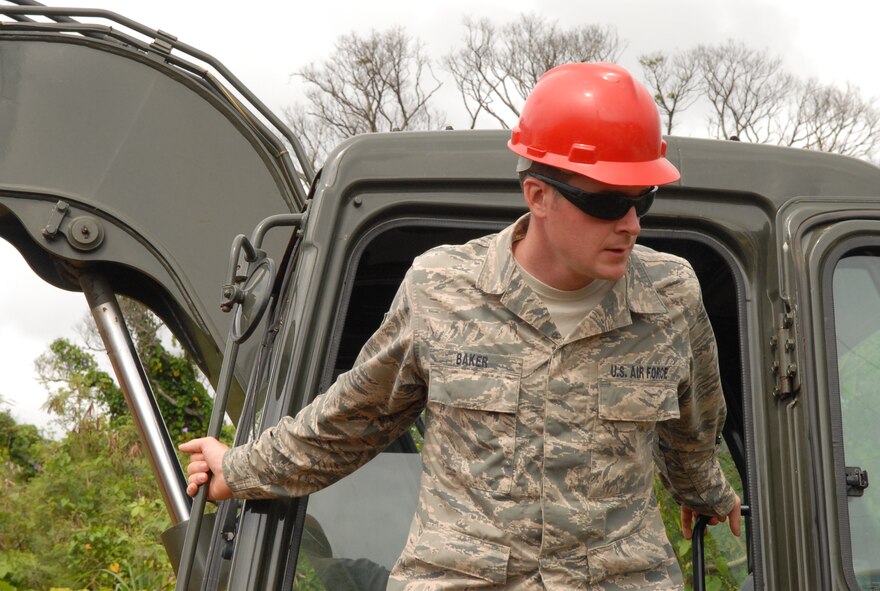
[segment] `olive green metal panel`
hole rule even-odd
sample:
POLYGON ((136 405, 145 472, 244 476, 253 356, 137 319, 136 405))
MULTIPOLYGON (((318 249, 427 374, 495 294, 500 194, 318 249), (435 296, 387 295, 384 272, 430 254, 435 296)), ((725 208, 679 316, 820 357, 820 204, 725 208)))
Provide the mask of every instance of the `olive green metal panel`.
MULTIPOLYGON (((229 320, 219 309, 220 289, 226 278, 230 246, 236 234, 249 234, 265 216, 291 211, 290 187, 285 185, 285 175, 251 126, 235 111, 192 76, 115 42, 58 36, 0 37, 0 205, 0 231, 47 281, 68 289, 77 289, 77 269, 104 265, 115 290, 145 299, 164 299, 168 320, 184 329, 210 372, 216 371, 229 320), (95 220, 103 232, 102 242, 85 249, 67 236, 72 222, 84 215, 95 220), (58 235, 48 236, 43 232, 54 215, 59 224, 58 235), (61 200, 70 207, 61 217, 54 207, 61 200), (52 261, 65 263, 63 274, 52 261)), ((280 259, 289 231, 276 231, 265 244, 271 256, 280 259)), ((254 351, 246 347, 237 373, 242 380, 254 351)))
MULTIPOLYGON (((788 199, 798 196, 875 196, 880 178, 880 169, 870 163, 839 155, 774 146, 681 137, 669 137, 667 157, 681 169, 682 177, 677 184, 681 188, 751 193, 761 196, 775 209, 788 199)), ((486 182, 508 181, 514 177, 515 156, 506 147, 509 130, 481 131, 404 132, 358 136, 341 145, 325 167, 325 181, 340 186, 373 181, 392 180, 399 185, 408 181, 431 180, 457 182, 472 180, 486 182)))

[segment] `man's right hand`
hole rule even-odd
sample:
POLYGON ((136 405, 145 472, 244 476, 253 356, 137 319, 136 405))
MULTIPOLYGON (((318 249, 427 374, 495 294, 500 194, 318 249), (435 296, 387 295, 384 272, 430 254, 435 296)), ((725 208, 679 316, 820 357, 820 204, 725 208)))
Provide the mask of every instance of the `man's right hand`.
POLYGON ((222 469, 222 462, 223 456, 229 447, 212 437, 193 439, 179 446, 180 451, 191 454, 190 462, 187 467, 188 481, 186 493, 193 498, 201 485, 208 483, 208 499, 218 501, 231 498, 232 492, 225 482, 222 469))

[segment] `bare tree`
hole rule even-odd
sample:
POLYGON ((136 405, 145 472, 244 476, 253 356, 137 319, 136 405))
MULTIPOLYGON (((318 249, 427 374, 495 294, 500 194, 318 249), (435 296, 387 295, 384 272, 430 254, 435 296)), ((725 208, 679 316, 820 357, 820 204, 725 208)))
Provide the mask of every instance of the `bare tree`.
POLYGON ((481 114, 485 112, 506 128, 505 119, 506 112, 499 112, 493 103, 493 96, 504 91, 502 78, 498 66, 499 61, 495 38, 497 33, 494 25, 487 19, 475 21, 466 18, 464 22, 466 29, 463 48, 447 56, 444 61, 446 67, 452 75, 460 92, 470 120, 467 128, 474 129, 481 114))
POLYGON ((760 51, 748 48, 740 42, 729 41, 725 44, 714 46, 701 46, 697 49, 706 97, 713 110, 710 120, 710 134, 718 138, 729 138, 734 136, 751 142, 778 143, 781 137, 780 121, 784 116, 787 102, 795 87, 794 78, 783 69, 781 59, 760 51))
MULTIPOLYGON (((298 138, 310 163, 312 170, 317 171, 326 156, 343 137, 327 126, 324 122, 309 114, 306 107, 300 103, 284 107, 282 113, 294 136, 298 138)), ((303 179, 307 186, 313 179, 303 179)))
POLYGON ((665 121, 665 133, 671 134, 678 116, 700 98, 700 92, 702 85, 702 78, 700 74, 699 55, 694 49, 670 55, 659 52, 640 56, 639 61, 649 89, 653 92, 655 101, 665 121))
POLYGON ((333 54, 321 64, 310 64, 295 73, 309 85, 306 91, 307 106, 295 106, 285 110, 288 121, 305 142, 314 162, 323 158, 328 148, 343 139, 360 133, 433 128, 441 124, 442 115, 431 108, 430 99, 442 84, 434 75, 421 43, 413 39, 399 26, 383 32, 373 32, 366 38, 353 33, 342 36, 337 40, 333 54))
POLYGON ((550 21, 531 13, 499 29, 487 19, 477 20, 465 19, 464 47, 448 55, 443 61, 455 80, 470 118, 470 128, 476 127, 481 114, 486 114, 506 129, 520 114, 521 105, 542 74, 555 66, 568 62, 613 61, 619 59, 623 46, 614 28, 589 25, 563 29, 554 21, 550 21))
POLYGON ((850 85, 843 89, 830 85, 821 85, 814 78, 799 84, 791 114, 785 128, 783 143, 787 145, 838 153, 865 159, 876 159, 880 140, 880 115, 874 99, 865 100, 857 87, 850 85))

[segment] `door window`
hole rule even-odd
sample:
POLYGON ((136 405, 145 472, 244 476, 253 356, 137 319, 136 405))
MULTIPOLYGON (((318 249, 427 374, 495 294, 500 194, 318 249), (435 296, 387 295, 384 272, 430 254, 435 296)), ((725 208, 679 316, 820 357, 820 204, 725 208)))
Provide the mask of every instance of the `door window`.
POLYGON ((880 483, 862 489, 865 471, 875 480, 880 479, 880 447, 877 443, 877 430, 880 425, 880 399, 877 394, 880 383, 880 257, 872 255, 859 255, 842 258, 833 272, 834 319, 838 369, 844 455, 847 477, 847 506, 853 567, 857 580, 862 590, 880 590, 880 483))

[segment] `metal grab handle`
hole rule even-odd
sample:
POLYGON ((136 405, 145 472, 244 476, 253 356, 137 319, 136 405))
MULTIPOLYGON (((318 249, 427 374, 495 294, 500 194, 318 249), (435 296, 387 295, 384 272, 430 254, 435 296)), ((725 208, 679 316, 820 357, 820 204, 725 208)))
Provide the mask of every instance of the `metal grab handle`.
MULTIPOLYGON (((189 585, 196 554, 198 539, 207 500, 209 482, 199 487, 193 502, 189 523, 186 532, 175 589, 175 591, 185 591, 189 589, 189 585)), ((225 412, 228 395, 233 377, 233 372, 238 351, 239 345, 230 334, 224 352, 224 363, 222 367, 208 429, 206 436, 219 437, 225 412)))
MULTIPOLYGON (((235 318, 228 335, 207 433, 210 437, 219 438, 226 410, 228 397, 234 377, 234 371, 240 344, 246 340, 266 309, 266 304, 271 295, 271 287, 275 274, 275 266, 262 249, 262 243, 266 233, 272 228, 286 226, 300 229, 304 223, 306 214, 279 214, 264 219, 255 229, 250 240, 243 235, 237 235, 233 242, 228 271, 229 282, 223 286, 221 308, 237 317, 246 304, 255 309, 254 316, 248 321, 249 329, 238 331, 235 318), (255 297, 261 301, 255 304, 248 296, 248 282, 262 267, 269 267, 262 277, 267 289, 259 290, 255 297), (238 274, 239 260, 243 251, 248 267, 247 272, 243 275, 238 274), (237 286, 244 284, 244 292, 237 286)), ((182 551, 175 591, 185 591, 189 589, 210 482, 200 486, 193 502, 182 551)), ((207 578, 202 583, 207 584, 207 578)))
MULTIPOLYGON (((705 573, 704 536, 708 524, 712 517, 703 515, 699 515, 694 526, 692 540, 693 587, 693 591, 706 591, 705 573)), ((750 507, 747 505, 741 505, 740 510, 742 516, 750 516, 750 507)))

